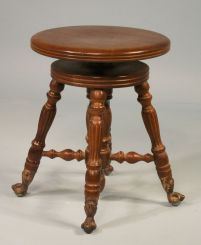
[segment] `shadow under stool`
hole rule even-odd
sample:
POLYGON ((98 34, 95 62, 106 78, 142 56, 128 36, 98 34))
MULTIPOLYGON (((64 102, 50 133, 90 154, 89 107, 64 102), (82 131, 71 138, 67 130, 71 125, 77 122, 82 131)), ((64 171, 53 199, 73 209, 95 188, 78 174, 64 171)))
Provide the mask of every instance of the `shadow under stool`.
POLYGON ((126 162, 133 164, 139 161, 149 162, 154 161, 159 178, 166 193, 169 203, 176 206, 184 199, 184 195, 173 191, 174 185, 171 169, 165 147, 161 140, 158 121, 156 111, 151 103, 152 96, 149 91, 149 85, 147 81, 149 74, 149 66, 139 60, 156 57, 165 54, 170 49, 170 42, 168 38, 158 33, 146 30, 126 27, 110 26, 72 26, 68 27, 55 28, 39 32, 34 35, 31 40, 31 46, 33 50, 43 55, 59 59, 51 64, 51 76, 50 89, 47 95, 48 99, 42 109, 39 120, 37 132, 27 156, 22 176, 22 182, 14 185, 12 187, 17 196, 24 196, 27 192, 28 186, 32 181, 40 163, 41 157, 47 157, 52 158, 59 157, 68 161, 75 159, 79 161, 84 160, 86 164, 85 191, 85 206, 86 218, 81 226, 85 232, 90 233, 97 227, 94 218, 100 193, 104 189, 105 183, 105 175, 109 175, 113 170, 111 161, 126 162), (56 102, 61 99, 61 93, 65 85, 69 85, 86 88, 89 104, 86 115, 87 133, 86 139, 87 145, 85 150, 79 150, 75 151, 68 149, 59 152, 54 150, 44 151, 45 143, 45 139, 54 119, 56 112, 56 102), (138 100, 142 107, 142 116, 144 124, 150 138, 152 146, 151 150, 152 154, 149 153, 142 155, 132 151, 126 153, 122 151, 112 153, 111 126, 112 116, 110 106, 113 88, 122 88, 124 87, 133 87, 138 95, 138 100))

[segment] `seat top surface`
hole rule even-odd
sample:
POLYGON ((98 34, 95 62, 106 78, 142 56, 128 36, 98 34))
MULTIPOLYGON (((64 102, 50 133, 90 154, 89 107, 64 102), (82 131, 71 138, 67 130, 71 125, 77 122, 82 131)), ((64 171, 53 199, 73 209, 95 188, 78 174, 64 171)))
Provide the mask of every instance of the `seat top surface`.
POLYGON ((69 60, 95 61, 106 62, 137 60, 152 58, 165 54, 170 49, 170 40, 162 34, 156 32, 140 29, 128 27, 110 26, 95 26, 74 26, 55 28, 42 31, 35 34, 31 39, 31 46, 33 50, 43 55, 55 58, 69 60))

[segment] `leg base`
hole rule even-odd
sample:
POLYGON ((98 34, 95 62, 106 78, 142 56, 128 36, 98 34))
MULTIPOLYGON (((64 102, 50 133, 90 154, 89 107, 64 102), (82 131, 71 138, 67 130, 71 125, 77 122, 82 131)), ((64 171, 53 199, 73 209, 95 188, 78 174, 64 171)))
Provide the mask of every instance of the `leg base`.
POLYGON ((82 223, 81 227, 85 232, 89 234, 93 232, 92 231, 96 229, 96 225, 95 221, 93 217, 87 217, 83 223, 82 223))
POLYGON ((175 192, 167 194, 168 200, 171 205, 172 203, 172 206, 179 206, 181 202, 185 199, 185 196, 177 192, 175 192))
POLYGON ((111 164, 110 164, 106 166, 104 170, 104 172, 106 176, 110 175, 113 171, 114 170, 111 164))
POLYGON ((21 183, 16 183, 18 184, 12 185, 12 188, 15 193, 18 197, 22 197, 25 196, 27 192, 28 186, 25 185, 21 183))

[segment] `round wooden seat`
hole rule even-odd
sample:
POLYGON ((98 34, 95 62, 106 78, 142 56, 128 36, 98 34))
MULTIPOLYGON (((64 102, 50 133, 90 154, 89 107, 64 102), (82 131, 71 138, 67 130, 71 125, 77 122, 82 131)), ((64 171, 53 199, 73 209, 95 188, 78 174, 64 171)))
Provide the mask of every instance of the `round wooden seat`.
POLYGON ((53 62, 51 68, 51 74, 52 78, 61 83, 75 86, 93 88, 110 88, 125 87, 137 85, 148 80, 149 68, 146 64, 139 61, 124 62, 110 63, 105 63, 74 61, 56 60, 58 61, 53 62))
POLYGON ((34 35, 31 40, 31 46, 33 50, 43 55, 59 59, 92 61, 111 62, 119 61, 138 60, 147 59, 165 54, 170 49, 170 42, 168 38, 161 34, 151 31, 136 28, 112 26, 73 26, 69 27, 54 28, 40 32, 34 35))

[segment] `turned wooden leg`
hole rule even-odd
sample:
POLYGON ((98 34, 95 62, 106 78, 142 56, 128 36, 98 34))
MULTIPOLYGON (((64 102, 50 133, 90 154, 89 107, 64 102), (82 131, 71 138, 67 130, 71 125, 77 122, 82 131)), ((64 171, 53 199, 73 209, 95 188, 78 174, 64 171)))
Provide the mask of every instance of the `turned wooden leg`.
MULTIPOLYGON (((105 175, 109 175, 113 170, 113 168, 111 164, 109 163, 111 162, 110 157, 112 148, 111 133, 111 127, 112 115, 110 107, 110 100, 112 97, 112 89, 103 89, 105 90, 107 94, 107 98, 105 102, 105 109, 103 113, 103 119, 102 134, 103 138, 102 136, 101 154, 102 162, 101 183, 101 192, 103 191, 105 184, 105 175)), ((87 111, 86 124, 88 125, 89 118, 89 114, 88 111, 90 110, 90 106, 89 104, 87 111)), ((90 93, 91 89, 88 88, 87 91, 87 98, 91 99, 90 98, 90 93)), ((88 136, 86 136, 86 139, 88 143, 88 136)), ((86 151, 88 155, 88 146, 86 150, 86 151)))
POLYGON ((54 119, 56 112, 56 105, 57 101, 61 98, 60 92, 64 89, 64 85, 57 82, 58 81, 52 80, 50 84, 50 90, 47 94, 48 99, 46 103, 43 107, 40 116, 39 120, 37 133, 36 136, 32 142, 31 148, 29 150, 26 160, 23 172, 22 173, 22 183, 18 183, 12 186, 12 188, 18 197, 19 196, 24 196, 26 193, 29 185, 32 181, 37 170, 39 166, 41 157, 42 156, 42 152, 45 146, 45 139, 51 125, 54 119))
POLYGON ((102 192, 105 186, 105 175, 110 175, 113 170, 113 168, 111 164, 111 159, 110 159, 112 148, 111 131, 111 127, 112 115, 110 107, 110 100, 112 97, 112 89, 107 89, 107 98, 105 104, 105 109, 103 115, 103 125, 102 136, 103 134, 102 140, 101 153, 102 164, 101 183, 101 189, 100 191, 102 192))
POLYGON ((107 101, 106 99, 105 105, 106 109, 104 113, 104 117, 103 122, 104 120, 103 127, 103 137, 102 141, 101 154, 103 167, 103 171, 105 175, 109 175, 113 170, 113 167, 112 167, 110 158, 112 147, 111 133, 111 129, 112 115, 110 107, 110 101, 112 97, 112 89, 108 89, 107 92, 107 101))
POLYGON ((90 104, 87 111, 87 120, 88 138, 87 136, 88 142, 88 146, 86 150, 86 165, 87 169, 85 179, 86 183, 85 184, 85 211, 87 216, 85 220, 81 226, 85 231, 86 233, 90 233, 96 228, 96 224, 94 218, 97 209, 97 205, 99 197, 101 186, 100 184, 101 180, 102 169, 102 165, 101 154, 100 156, 102 142, 103 126, 103 117, 105 109, 105 103, 107 96, 106 92, 103 90, 90 89, 90 104))
POLYGON ((163 187, 167 194, 168 200, 172 205, 176 206, 180 204, 180 202, 184 200, 185 196, 179 193, 175 192, 173 192, 174 186, 174 180, 172 176, 171 168, 169 163, 168 156, 165 150, 165 146, 163 144, 161 140, 158 120, 157 115, 155 109, 152 105, 151 102, 152 96, 149 92, 149 84, 146 82, 142 83, 142 84, 135 87, 135 90, 138 94, 138 101, 141 103, 142 107, 142 115, 145 126, 151 140, 152 144, 152 151, 154 156, 154 160, 156 167, 157 172, 160 179, 163 187))

